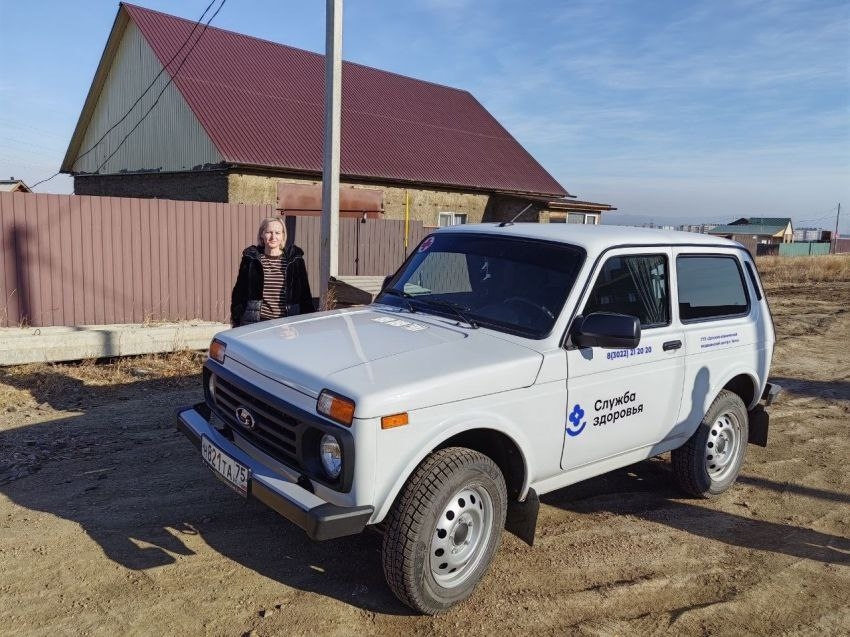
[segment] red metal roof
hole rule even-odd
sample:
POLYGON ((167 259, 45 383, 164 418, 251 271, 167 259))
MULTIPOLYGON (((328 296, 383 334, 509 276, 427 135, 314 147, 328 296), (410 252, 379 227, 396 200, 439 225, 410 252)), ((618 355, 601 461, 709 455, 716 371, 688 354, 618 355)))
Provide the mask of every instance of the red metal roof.
MULTIPOLYGON (((344 176, 562 196, 566 191, 493 117, 469 92, 439 85, 343 61, 342 90, 341 171, 344 176)), ((324 56, 236 33, 209 27, 173 80, 226 162, 322 173, 324 93, 324 56)), ((194 22, 128 4, 122 4, 163 65, 168 62, 190 35, 194 22)), ((173 73, 184 54, 167 70, 173 73)))

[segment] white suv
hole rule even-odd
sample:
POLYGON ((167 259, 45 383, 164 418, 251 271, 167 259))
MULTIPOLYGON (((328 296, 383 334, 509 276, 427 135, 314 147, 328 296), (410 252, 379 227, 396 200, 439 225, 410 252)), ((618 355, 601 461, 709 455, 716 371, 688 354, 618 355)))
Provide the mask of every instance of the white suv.
POLYGON ((707 498, 730 488, 740 471, 748 442, 766 445, 768 418, 764 409, 780 388, 767 382, 775 338, 771 316, 750 254, 736 242, 701 235, 617 227, 504 223, 444 228, 427 237, 389 280, 373 305, 266 322, 223 332, 214 339, 204 371, 205 402, 179 413, 179 427, 193 440, 216 475, 244 497, 256 497, 319 540, 357 533, 373 524, 383 533, 383 566, 389 586, 401 600, 422 613, 440 613, 470 595, 490 564, 504 527, 531 544, 541 494, 672 450, 672 472, 683 490, 707 498))

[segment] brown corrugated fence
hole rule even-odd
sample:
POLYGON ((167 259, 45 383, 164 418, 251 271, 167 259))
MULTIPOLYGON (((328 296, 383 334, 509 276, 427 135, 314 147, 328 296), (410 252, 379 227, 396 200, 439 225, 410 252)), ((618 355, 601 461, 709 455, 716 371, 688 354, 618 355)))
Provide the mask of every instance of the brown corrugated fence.
MULTIPOLYGON (((165 200, 15 193, 0 193, 0 326, 88 325, 197 319, 228 321, 229 299, 242 249, 254 240, 259 220, 274 213, 274 207, 165 200)), ((404 259, 404 221, 341 219, 340 224, 339 275, 378 275, 392 273, 404 259)), ((305 251, 311 288, 316 296, 319 288, 320 218, 297 217, 286 219, 290 237, 305 251)), ((428 233, 419 222, 410 222, 408 252, 428 233)))

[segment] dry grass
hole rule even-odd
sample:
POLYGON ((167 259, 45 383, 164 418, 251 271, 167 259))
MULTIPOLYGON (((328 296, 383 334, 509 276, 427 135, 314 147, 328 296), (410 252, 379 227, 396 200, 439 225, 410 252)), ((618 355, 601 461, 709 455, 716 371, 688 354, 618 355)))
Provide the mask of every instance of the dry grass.
POLYGON ((337 308, 337 296, 335 288, 331 285, 329 285, 325 298, 320 300, 318 311, 332 310, 337 308))
POLYGON ((838 255, 790 257, 760 257, 756 259, 758 270, 766 286, 799 283, 813 283, 850 282, 850 254, 838 255))
POLYGON ((12 368, 16 373, 29 374, 48 367, 54 375, 66 376, 88 386, 98 386, 130 383, 142 378, 167 378, 190 375, 198 372, 204 356, 196 351, 179 351, 166 353, 101 360, 88 359, 79 362, 62 364, 35 364, 12 368))
POLYGON ((205 357, 204 353, 193 351, 181 351, 167 353, 102 360, 87 360, 71 363, 40 363, 0 368, 0 414, 43 402, 66 403, 95 394, 97 388, 125 386, 140 382, 167 382, 171 384, 198 383, 198 377, 205 357))

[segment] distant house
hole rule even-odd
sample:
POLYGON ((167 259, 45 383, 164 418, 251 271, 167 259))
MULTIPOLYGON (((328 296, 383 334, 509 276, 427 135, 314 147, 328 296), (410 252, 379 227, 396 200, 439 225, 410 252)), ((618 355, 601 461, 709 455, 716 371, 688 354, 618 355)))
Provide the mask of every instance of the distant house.
POLYGON ((719 225, 708 230, 708 234, 721 236, 745 243, 755 241, 762 244, 777 244, 793 242, 793 230, 791 218, 752 217, 750 218, 741 218, 726 225, 719 225))
POLYGON ((821 228, 796 228, 793 233, 793 238, 794 242, 828 242, 832 240, 832 232, 821 228))
MULTIPOLYGON (((277 205, 284 210, 292 200, 307 201, 307 213, 321 207, 319 196, 323 154, 324 56, 217 28, 196 29, 193 22, 122 2, 60 170, 73 175, 75 193, 277 205)), ((530 204, 520 220, 547 220, 569 194, 470 93, 344 61, 342 73, 341 172, 341 208, 417 220, 432 226, 512 218, 530 204), (377 197, 365 197, 376 210, 361 210, 356 188, 377 191, 377 197)), ((597 213, 613 208, 599 203, 597 213)))
POLYGON ((12 177, 7 180, 0 180, 0 192, 15 192, 30 193, 33 191, 21 180, 12 177))
POLYGON ((611 212, 618 209, 611 205, 565 198, 557 201, 551 201, 546 205, 549 211, 548 221, 552 223, 591 224, 597 225, 601 223, 601 216, 603 212, 611 212))

